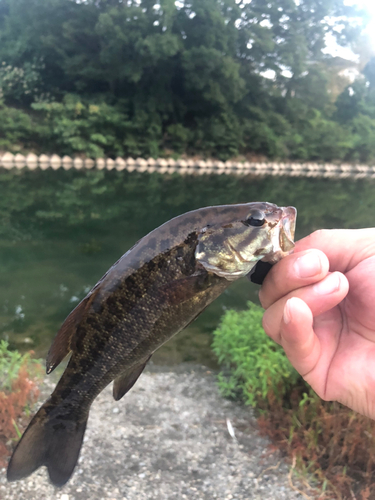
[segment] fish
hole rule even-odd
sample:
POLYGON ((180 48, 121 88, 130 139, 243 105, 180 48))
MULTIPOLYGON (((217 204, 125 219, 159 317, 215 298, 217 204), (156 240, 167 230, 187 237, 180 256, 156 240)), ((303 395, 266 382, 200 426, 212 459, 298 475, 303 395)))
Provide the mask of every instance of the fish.
POLYGON ((189 212, 171 219, 142 238, 115 263, 68 316, 57 333, 46 358, 46 372, 50 373, 70 354, 69 362, 53 392, 32 419, 14 450, 7 467, 7 479, 12 482, 26 477, 42 466, 47 466, 50 481, 56 486, 62 487, 72 475, 78 459, 92 402, 107 385, 113 381, 113 397, 117 402, 133 387, 154 352, 169 339, 194 321, 209 304, 228 288, 232 282, 242 277, 251 276, 258 261, 272 265, 293 251, 296 214, 295 207, 279 207, 269 202, 254 202, 242 204, 206 207, 189 212))

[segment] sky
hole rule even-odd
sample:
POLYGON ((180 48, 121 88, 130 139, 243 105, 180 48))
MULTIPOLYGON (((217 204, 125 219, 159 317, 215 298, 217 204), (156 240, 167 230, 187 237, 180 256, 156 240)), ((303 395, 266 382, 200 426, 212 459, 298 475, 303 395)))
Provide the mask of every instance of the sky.
POLYGON ((375 51, 375 0, 348 0, 344 3, 346 3, 350 5, 355 4, 359 6, 360 8, 364 8, 368 11, 371 16, 371 20, 369 25, 367 29, 368 33, 369 33, 373 48, 374 48, 375 51))
POLYGON ((371 19, 368 25, 366 30, 372 50, 375 55, 375 0, 345 0, 346 5, 355 5, 368 11, 371 19))
MULTIPOLYGON (((375 55, 375 0, 344 0, 346 5, 356 5, 361 8, 363 8, 369 12, 371 19, 366 29, 366 33, 368 36, 369 42, 371 45, 371 55, 375 55)), ((326 35, 326 48, 323 52, 349 60, 359 63, 359 56, 352 51, 350 47, 342 47, 337 44, 333 35, 326 35)), ((343 71, 349 79, 353 80, 359 75, 359 68, 352 67, 343 71)), ((274 79, 276 73, 272 70, 268 70, 260 74, 267 78, 274 79)), ((292 74, 286 69, 283 74, 288 77, 292 74)))

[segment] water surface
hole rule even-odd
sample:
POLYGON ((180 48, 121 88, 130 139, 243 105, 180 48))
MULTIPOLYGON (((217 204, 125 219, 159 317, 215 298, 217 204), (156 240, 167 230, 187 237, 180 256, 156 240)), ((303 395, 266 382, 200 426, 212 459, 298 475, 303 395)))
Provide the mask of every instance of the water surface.
MULTIPOLYGON (((298 208, 297 237, 301 237, 318 228, 349 227, 364 227, 373 225, 373 215, 375 211, 375 182, 370 180, 359 181, 347 180, 332 181, 315 179, 238 177, 223 175, 184 176, 141 173, 90 171, 0 171, 0 337, 9 340, 11 346, 23 350, 33 348, 39 356, 44 356, 59 326, 70 311, 113 263, 142 236, 171 218, 187 211, 210 205, 256 201, 267 201, 282 205, 294 205, 298 208)), ((215 360, 209 348, 212 332, 216 327, 225 308, 245 309, 247 300, 257 301, 257 287, 244 279, 235 283, 188 328, 165 345, 153 358, 155 362, 173 364, 183 361, 195 361, 214 366, 215 360)))

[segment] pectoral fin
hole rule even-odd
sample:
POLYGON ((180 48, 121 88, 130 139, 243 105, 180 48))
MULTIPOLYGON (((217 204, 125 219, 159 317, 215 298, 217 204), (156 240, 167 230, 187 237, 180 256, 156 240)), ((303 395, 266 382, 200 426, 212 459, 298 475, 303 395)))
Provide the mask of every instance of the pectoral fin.
POLYGON ((57 334, 48 352, 46 362, 46 368, 47 374, 50 374, 71 351, 72 340, 79 324, 89 307, 92 301, 94 295, 89 295, 79 303, 73 311, 68 315, 57 334))
POLYGON ((120 400, 133 386, 143 371, 147 363, 151 357, 151 354, 146 360, 146 361, 139 364, 134 367, 129 371, 127 371, 123 374, 115 379, 113 385, 113 396, 116 401, 120 400))

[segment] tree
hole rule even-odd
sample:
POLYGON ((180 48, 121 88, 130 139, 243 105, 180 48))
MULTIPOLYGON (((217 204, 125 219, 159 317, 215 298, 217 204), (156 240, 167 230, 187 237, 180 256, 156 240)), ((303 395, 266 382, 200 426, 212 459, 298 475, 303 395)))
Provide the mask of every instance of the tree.
MULTIPOLYGON (((250 151, 273 157, 308 158, 309 133, 316 116, 332 121, 334 109, 330 92, 328 68, 332 58, 324 53, 326 35, 331 33, 342 44, 355 43, 363 19, 353 8, 345 6, 343 0, 205 0, 85 0, 0 0, 0 86, 6 105, 34 109, 33 118, 42 125, 48 124, 48 147, 59 152, 105 154, 157 155, 164 148, 225 158, 250 151), (106 128, 108 136, 104 141, 103 122, 99 115, 85 114, 92 106, 107 110, 106 128), (82 107, 81 117, 74 116, 77 101, 82 107)), ((326 147, 321 158, 327 159, 334 151, 326 147)), ((337 129, 337 136, 346 135, 337 129)))

